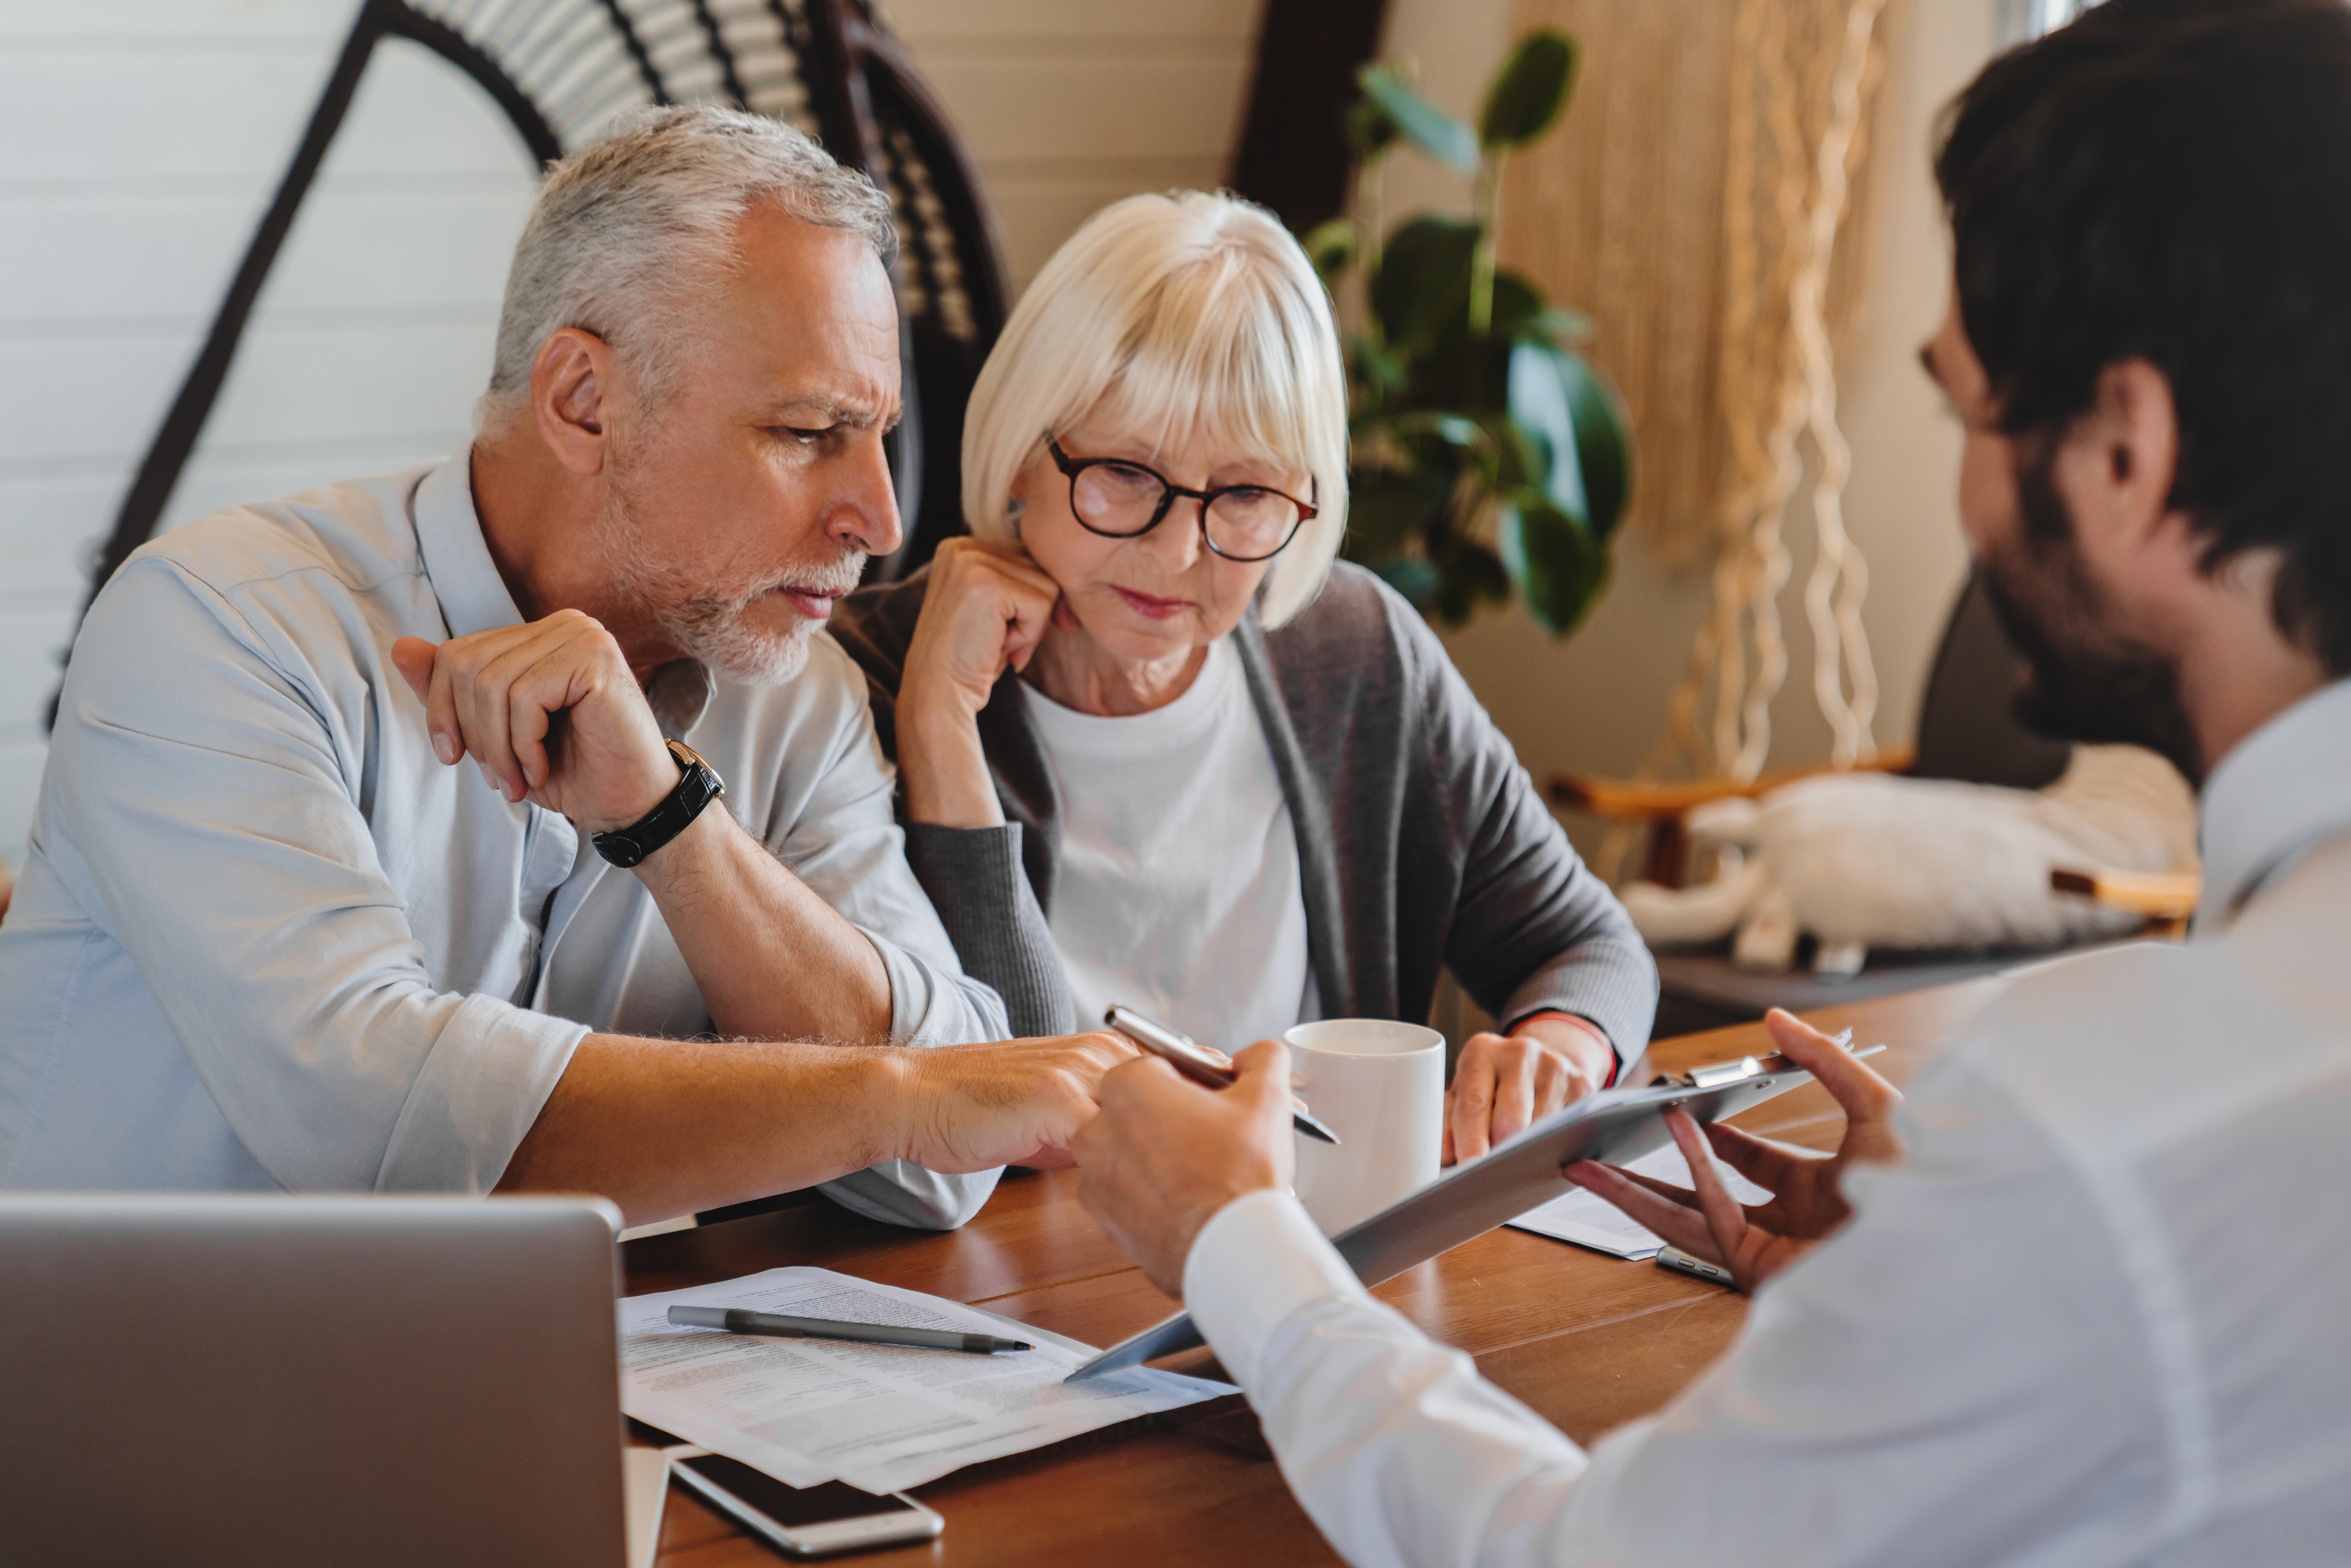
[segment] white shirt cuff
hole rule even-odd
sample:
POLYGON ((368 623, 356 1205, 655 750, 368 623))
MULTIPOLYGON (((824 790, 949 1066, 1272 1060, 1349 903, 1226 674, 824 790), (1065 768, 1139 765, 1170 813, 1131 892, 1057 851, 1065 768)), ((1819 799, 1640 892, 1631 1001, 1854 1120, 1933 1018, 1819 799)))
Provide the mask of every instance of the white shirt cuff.
POLYGON ((1280 1324, 1301 1309, 1321 1301, 1366 1293, 1353 1272, 1324 1238, 1293 1196, 1282 1189, 1262 1188, 1230 1201, 1201 1228, 1187 1256, 1183 1281, 1184 1299, 1194 1321, 1226 1367, 1245 1387, 1255 1382, 1260 1352, 1280 1324))

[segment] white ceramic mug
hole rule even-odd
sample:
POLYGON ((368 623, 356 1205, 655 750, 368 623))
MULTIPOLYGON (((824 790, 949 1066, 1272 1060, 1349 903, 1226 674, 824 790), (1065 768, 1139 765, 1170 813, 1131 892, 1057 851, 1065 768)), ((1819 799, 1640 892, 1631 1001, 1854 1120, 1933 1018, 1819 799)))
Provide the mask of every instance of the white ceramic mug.
POLYGON ((1443 1126, 1445 1040, 1439 1032, 1424 1027, 1380 1019, 1336 1019, 1296 1025, 1283 1036, 1291 1052, 1292 1083, 1315 1115, 1340 1136, 1337 1147, 1296 1134, 1295 1193, 1325 1236, 1334 1236, 1434 1180, 1438 1174, 1443 1126))

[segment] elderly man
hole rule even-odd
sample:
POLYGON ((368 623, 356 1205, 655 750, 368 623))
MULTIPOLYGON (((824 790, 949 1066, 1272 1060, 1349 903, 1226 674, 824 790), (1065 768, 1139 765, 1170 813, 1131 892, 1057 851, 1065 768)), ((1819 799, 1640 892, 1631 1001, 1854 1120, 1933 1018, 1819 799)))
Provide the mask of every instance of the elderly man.
POLYGON ((1287 1195, 1287 1077, 1278 1044, 1252 1047, 1235 1091, 1211 1095, 1148 1061, 1113 1071, 1077 1146, 1087 1203, 1193 1314, 1258 1408, 1282 1469, 1320 1527, 1354 1564, 2262 1564, 2341 1563, 2351 1537, 2351 1360, 2341 1322, 2351 1270, 2339 1209, 2351 1158, 2351 14, 2339 0, 2111 0, 2069 28, 1993 64, 1962 97, 1937 167, 1956 236, 1956 304, 1927 356, 1967 435, 1959 495, 1968 537, 2033 666, 2032 711, 2069 734, 2155 745, 2201 782, 2207 891, 2191 943, 2102 949, 2021 976, 1904 1105, 1876 1075, 1782 1015, 1771 1026, 1849 1110, 1844 1151, 1815 1159, 1717 1128, 1712 1147, 1777 1194, 1765 1209, 1730 1203, 1686 1117, 1675 1127, 1700 1191, 1653 1191, 1594 1166, 1570 1174, 1761 1291, 1740 1341, 1670 1408, 1583 1451, 1365 1293, 1287 1195))
POLYGON ((642 1221, 819 1183, 848 1207, 909 1224, 956 1225, 977 1208, 1006 1160, 1052 1161, 1123 1048, 1101 1035, 1002 1043, 998 996, 967 977, 904 859, 861 677, 820 629, 831 602, 901 537, 882 444, 899 404, 887 202, 789 128, 731 110, 648 110, 551 172, 517 247, 475 443, 449 461, 210 516, 143 549, 100 593, 74 651, 25 872, 0 940, 0 1186, 601 1191, 642 1221))

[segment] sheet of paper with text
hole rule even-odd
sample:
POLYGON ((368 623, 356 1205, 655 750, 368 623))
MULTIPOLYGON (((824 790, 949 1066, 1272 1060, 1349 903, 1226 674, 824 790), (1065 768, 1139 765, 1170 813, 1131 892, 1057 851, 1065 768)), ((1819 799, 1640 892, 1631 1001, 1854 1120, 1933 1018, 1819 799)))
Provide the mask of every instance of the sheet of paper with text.
POLYGON ((1231 1385, 1144 1367, 1079 1385, 1062 1381, 1094 1348, 953 1301, 810 1267, 789 1267, 704 1286, 626 1298, 619 1303, 624 1408, 629 1416, 799 1487, 837 1479, 877 1494, 919 1485, 976 1462, 1029 1450, 1107 1426, 1235 1392, 1231 1385), (786 1315, 1008 1335, 1034 1343, 1034 1351, 985 1355, 820 1340, 758 1336, 669 1325, 667 1309, 680 1303, 739 1308, 786 1315))

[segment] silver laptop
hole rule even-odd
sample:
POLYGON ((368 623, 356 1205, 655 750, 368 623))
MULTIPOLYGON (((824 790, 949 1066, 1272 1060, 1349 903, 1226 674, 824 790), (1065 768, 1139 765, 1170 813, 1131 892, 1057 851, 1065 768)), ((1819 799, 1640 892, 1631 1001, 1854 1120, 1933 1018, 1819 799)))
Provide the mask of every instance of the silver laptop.
POLYGON ((598 1199, 0 1195, 0 1563, 14 1564, 464 1565, 621 1568, 625 1552, 615 1311, 617 1211, 598 1199))

